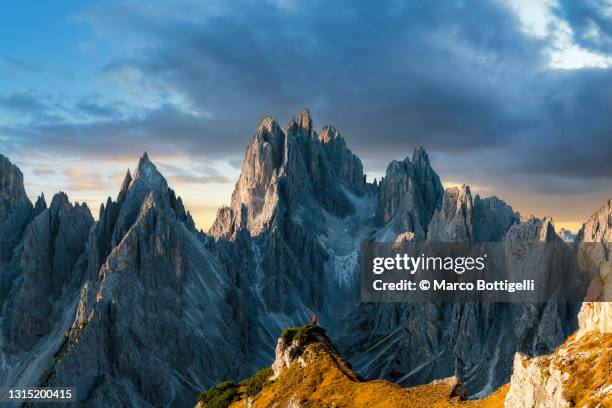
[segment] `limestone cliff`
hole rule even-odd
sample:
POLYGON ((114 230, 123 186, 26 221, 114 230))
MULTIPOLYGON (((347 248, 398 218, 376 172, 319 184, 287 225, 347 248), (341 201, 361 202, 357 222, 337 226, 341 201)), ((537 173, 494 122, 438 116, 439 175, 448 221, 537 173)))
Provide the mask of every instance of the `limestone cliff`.
POLYGON ((23 182, 23 176, 19 168, 10 162, 7 158, 0 154, 0 266, 5 262, 9 261, 12 255, 13 250, 21 238, 25 227, 30 218, 32 209, 32 205, 26 194, 23 182))
MULTIPOLYGON (((553 353, 549 355, 532 358, 527 357, 519 353, 515 356, 509 392, 505 401, 507 407, 525 407, 530 408, 600 406, 607 406, 612 400, 612 387, 609 382, 612 377, 612 308, 610 302, 584 302, 578 315, 579 325, 578 331, 553 353)), ((583 226, 576 238, 575 250, 595 264, 600 273, 592 283, 595 290, 590 296, 609 296, 612 287, 610 278, 612 264, 609 258, 610 241, 612 240, 612 200, 608 200, 583 226)))

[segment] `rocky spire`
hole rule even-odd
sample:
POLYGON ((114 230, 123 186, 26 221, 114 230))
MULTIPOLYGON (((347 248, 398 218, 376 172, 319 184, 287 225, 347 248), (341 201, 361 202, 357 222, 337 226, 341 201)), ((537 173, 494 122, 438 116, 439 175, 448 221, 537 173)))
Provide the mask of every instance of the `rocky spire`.
MULTIPOLYGON (((385 176, 379 184, 378 204, 376 214, 376 220, 381 225, 387 225, 394 237, 403 232, 413 232, 417 240, 425 239, 425 235, 434 212, 441 205, 443 190, 439 177, 431 167, 428 157, 423 148, 414 151, 412 163, 408 157, 401 161, 394 161, 389 164, 385 176)), ((389 235, 389 239, 394 238, 389 235)))
POLYGON ((507 203, 495 196, 485 198, 481 199, 479 195, 475 196, 473 205, 474 211, 473 220, 475 240, 479 242, 496 242, 501 240, 510 228, 511 226, 520 222, 520 214, 512 209, 507 203))
MULTIPOLYGON (((594 291, 599 300, 612 298, 612 280, 609 272, 612 268, 612 261, 610 255, 612 251, 612 196, 589 219, 582 227, 576 237, 575 242, 583 253, 588 256, 590 260, 599 266, 600 276, 594 278, 591 284, 593 288, 600 287, 599 291, 594 291)), ((577 337, 582 337, 596 333, 612 333, 612 302, 584 302, 579 313, 579 329, 577 337)))
POLYGON ((320 136, 320 139, 322 143, 329 143, 333 141, 334 140, 341 138, 341 134, 340 133, 335 127, 331 126, 324 126, 320 136))
POLYGON ((34 211, 35 215, 34 216, 39 214, 46 209, 47 209, 47 206, 43 192, 41 192, 40 196, 38 196, 37 200, 34 207, 34 211))
POLYGON ((336 128, 332 126, 325 126, 320 136, 323 151, 335 174, 338 177, 347 185, 359 193, 364 192, 366 185, 361 160, 348 149, 344 139, 336 128))
POLYGON ((217 218, 210 231, 211 235, 218 237, 222 236, 231 237, 241 227, 247 228, 251 233, 255 235, 262 231, 269 223, 273 215, 278 199, 278 179, 287 154, 287 143, 285 134, 274 119, 268 116, 261 121, 246 152, 241 173, 232 195, 230 206, 219 210, 217 218))
POLYGON ((578 234, 577 233, 576 241, 581 242, 605 242, 609 243, 612 242, 612 197, 610 197, 603 205, 600 209, 596 211, 582 227, 578 234))
POLYGON ((26 194, 23 181, 23 176, 18 167, 10 162, 7 158, 0 154, 0 261, 9 259, 14 248, 20 240, 25 227, 31 216, 32 209, 32 205, 26 194))
POLYGON ((149 158, 149 157, 146 151, 140 159, 133 179, 130 183, 129 186, 139 183, 144 184, 151 189, 164 188, 167 184, 165 178, 159 172, 156 167, 149 158))
POLYGON ((53 303, 63 295, 65 288, 71 286, 73 290, 80 284, 77 280, 81 277, 72 274, 75 263, 84 250, 90 228, 94 221, 89 209, 85 206, 71 204, 66 193, 60 192, 53 196, 50 206, 35 217, 26 229, 23 241, 23 251, 19 261, 20 271, 23 282, 14 300, 14 308, 12 309, 10 338, 15 345, 26 350, 51 330, 54 317, 53 303))
POLYGON ((463 185, 460 187, 455 187, 447 188, 444 194, 442 206, 435 212, 430 225, 428 233, 427 240, 431 242, 469 242, 474 240, 473 219, 473 202, 469 186, 463 185))
POLYGON ((565 228, 561 228, 558 233, 558 234, 563 241, 569 243, 573 243, 576 237, 576 234, 570 230, 565 228))
POLYGON ((364 186, 363 173, 361 162, 346 147, 342 139, 336 139, 337 143, 322 144, 313 129, 312 119, 306 109, 300 115, 298 120, 291 119, 285 131, 281 130, 276 121, 270 117, 263 118, 246 152, 241 174, 234 190, 230 206, 219 211, 218 216, 209 233, 216 237, 231 237, 241 228, 247 228, 252 235, 257 235, 268 228, 272 219, 279 209, 291 211, 300 207, 322 207, 336 215, 345 215, 354 209, 340 187, 342 182, 358 191, 362 191, 364 186))
POLYGON ((521 222, 514 225, 509 229, 505 237, 506 242, 514 242, 521 243, 530 242, 559 242, 561 241, 560 237, 556 234, 553 219, 549 217, 537 218, 539 217, 530 216, 521 220, 521 222))
POLYGON ((299 119, 299 126, 305 131, 307 135, 311 135, 313 131, 313 123, 308 109, 304 109, 301 113, 299 119))
POLYGON ((20 204, 29 203, 29 200, 24 189, 23 175, 17 166, 11 163, 9 159, 0 154, 0 221, 7 218, 11 209, 20 204))
MULTIPOLYGON (((118 202, 122 202, 124 200, 130 185, 132 181, 132 177, 129 169, 128 169, 124 178, 117 200, 118 202)), ((148 155, 147 158, 148 160, 148 155)))

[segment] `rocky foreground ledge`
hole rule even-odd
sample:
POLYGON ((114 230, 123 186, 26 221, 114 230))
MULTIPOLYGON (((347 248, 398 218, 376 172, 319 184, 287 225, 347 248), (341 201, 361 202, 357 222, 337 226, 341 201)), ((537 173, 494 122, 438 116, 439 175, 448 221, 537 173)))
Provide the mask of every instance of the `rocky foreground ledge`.
POLYGON ((450 377, 417 387, 405 388, 384 380, 367 381, 361 378, 340 355, 327 335, 324 329, 318 326, 308 325, 302 327, 285 329, 278 338, 273 366, 265 368, 250 378, 239 383, 227 381, 207 390, 200 395, 196 408, 256 408, 267 407, 290 408, 321 407, 366 407, 370 408, 403 407, 498 407, 503 406, 507 386, 483 400, 475 401, 466 401, 466 391, 457 377, 450 377))

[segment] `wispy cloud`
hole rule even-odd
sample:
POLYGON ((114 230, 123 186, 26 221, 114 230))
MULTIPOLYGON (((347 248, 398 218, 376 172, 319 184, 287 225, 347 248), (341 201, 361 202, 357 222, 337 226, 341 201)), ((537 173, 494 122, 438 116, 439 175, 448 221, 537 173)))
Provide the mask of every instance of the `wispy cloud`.
POLYGON ((14 74, 28 74, 37 73, 41 71, 42 67, 36 64, 32 63, 20 58, 12 56, 2 56, 0 59, 0 67, 14 74))

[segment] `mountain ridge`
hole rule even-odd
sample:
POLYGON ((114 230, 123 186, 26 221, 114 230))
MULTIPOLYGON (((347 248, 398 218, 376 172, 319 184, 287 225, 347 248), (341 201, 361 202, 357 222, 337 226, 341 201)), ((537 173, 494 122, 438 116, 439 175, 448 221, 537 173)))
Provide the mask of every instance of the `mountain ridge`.
MULTIPOLYGON (((470 396, 483 397, 509 381, 515 352, 534 356, 554 350, 575 330, 578 311, 574 306, 549 303, 540 305, 412 304, 363 304, 359 302, 358 251, 365 241, 425 240, 538 242, 558 239, 550 219, 520 219, 520 215, 498 197, 472 197, 469 187, 444 189, 423 148, 416 149, 411 159, 391 162, 381 182, 367 184, 360 159, 351 152, 337 129, 326 126, 319 137, 307 110, 282 129, 270 116, 261 121, 247 149, 242 171, 228 207, 221 208, 209 235, 198 232, 188 211, 145 152, 133 176, 128 170, 115 200, 108 198, 95 223, 85 206, 72 206, 63 194, 53 198, 51 207, 65 206, 67 214, 77 213, 77 223, 65 215, 59 225, 76 227, 75 236, 61 248, 73 248, 60 269, 63 283, 52 289, 52 312, 28 343, 10 336, 14 313, 28 309, 13 306, 36 292, 22 284, 30 268, 19 260, 28 253, 21 237, 33 220, 52 213, 41 200, 34 206, 19 193, 19 173, 10 165, 0 166, 11 181, 11 203, 20 202, 23 209, 11 206, 4 219, 20 215, 10 229, 19 232, 5 263, 0 263, 1 292, 8 294, 0 302, 0 372, 13 385, 23 385, 28 378, 49 386, 71 383, 79 386, 78 401, 87 405, 188 406, 198 392, 224 378, 241 378, 272 362, 277 333, 284 327, 304 323, 314 311, 337 340, 339 350, 365 378, 385 378, 403 385, 426 384, 436 379, 458 375, 470 396)), ((38 234, 39 242, 30 246, 37 250, 65 236, 61 227, 50 234, 38 234)))

